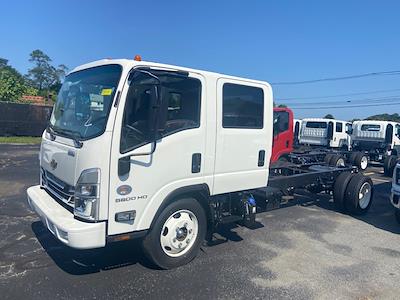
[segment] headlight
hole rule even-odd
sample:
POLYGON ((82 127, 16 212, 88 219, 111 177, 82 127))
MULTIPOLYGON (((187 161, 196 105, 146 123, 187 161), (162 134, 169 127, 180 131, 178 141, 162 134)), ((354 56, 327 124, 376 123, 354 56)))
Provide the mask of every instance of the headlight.
POLYGON ((74 201, 74 215, 78 217, 93 221, 98 220, 98 213, 100 182, 100 171, 98 168, 92 169, 84 170, 81 174, 78 180, 75 188, 74 201))

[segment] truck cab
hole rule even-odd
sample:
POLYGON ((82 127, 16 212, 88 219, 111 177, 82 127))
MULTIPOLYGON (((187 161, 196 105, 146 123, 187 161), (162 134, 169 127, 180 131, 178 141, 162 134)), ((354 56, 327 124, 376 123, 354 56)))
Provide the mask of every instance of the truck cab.
POLYGON ((294 136, 293 129, 293 113, 291 109, 285 108, 275 107, 273 110, 274 119, 273 128, 273 146, 272 150, 271 163, 275 162, 279 160, 287 160, 287 155, 293 151, 294 136))
POLYGON ((353 128, 352 141, 354 150, 363 151, 368 151, 372 159, 381 162, 386 155, 397 154, 397 150, 400 145, 400 123, 387 121, 367 120, 355 121, 353 124, 353 128))
POLYGON ((300 144, 312 146, 319 146, 331 148, 337 148, 342 149, 349 150, 351 146, 351 138, 350 134, 352 130, 352 124, 349 122, 338 120, 333 119, 315 118, 304 118, 302 122, 299 140, 300 144))
POLYGON ((253 202, 247 191, 267 185, 273 137, 272 89, 268 83, 198 70, 138 60, 110 60, 106 59, 79 66, 67 75, 58 95, 48 127, 43 134, 40 152, 40 184, 27 189, 28 203, 52 234, 59 240, 70 247, 84 249, 103 247, 109 242, 142 237, 145 252, 155 264, 163 268, 178 267, 194 258, 207 232, 219 221, 248 213, 253 202))

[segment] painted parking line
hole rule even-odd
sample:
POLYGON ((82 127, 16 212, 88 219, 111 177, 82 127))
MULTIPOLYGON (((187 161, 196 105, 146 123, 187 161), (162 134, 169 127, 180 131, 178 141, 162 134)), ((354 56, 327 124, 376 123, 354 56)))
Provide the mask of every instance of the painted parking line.
POLYGON ((369 176, 376 174, 375 172, 366 172, 368 173, 364 173, 364 175, 369 176))

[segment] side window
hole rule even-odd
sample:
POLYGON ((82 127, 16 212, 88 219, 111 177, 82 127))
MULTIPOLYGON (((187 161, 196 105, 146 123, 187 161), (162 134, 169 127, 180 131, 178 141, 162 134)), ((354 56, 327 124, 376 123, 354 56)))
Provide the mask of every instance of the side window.
POLYGON ((155 96, 155 85, 160 84, 162 101, 166 101, 168 105, 167 120, 165 125, 165 129, 162 133, 162 137, 187 129, 200 127, 201 82, 199 80, 185 76, 177 75, 159 71, 152 71, 152 74, 158 78, 159 82, 153 77, 146 74, 142 74, 135 76, 130 81, 124 112, 121 136, 120 147, 121 154, 127 152, 143 145, 148 142, 147 134, 150 127, 151 97, 155 96))
POLYGON ((224 128, 240 128, 259 129, 263 128, 264 98, 264 91, 260 88, 236 84, 226 83, 223 86, 223 119, 222 124, 224 128))
POLYGON ((340 132, 339 133, 343 132, 343 123, 341 122, 336 122, 336 132, 340 132))
POLYGON ((274 125, 273 130, 274 136, 278 135, 280 133, 287 131, 289 128, 289 113, 287 112, 281 111, 278 111, 274 112, 274 125))
POLYGON ((165 130, 161 135, 164 136, 183 130, 192 128, 196 128, 200 126, 200 114, 201 92, 201 82, 197 79, 186 77, 181 78, 177 77, 168 79, 164 77, 166 82, 163 86, 163 95, 164 99, 168 104, 168 112, 165 130))

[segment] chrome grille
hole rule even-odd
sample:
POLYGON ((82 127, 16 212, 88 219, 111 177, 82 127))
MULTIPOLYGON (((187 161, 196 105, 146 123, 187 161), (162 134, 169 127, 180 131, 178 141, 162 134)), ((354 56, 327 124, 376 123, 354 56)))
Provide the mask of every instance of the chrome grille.
POLYGON ((42 186, 57 200, 61 201, 71 207, 74 207, 74 187, 64 182, 60 179, 55 176, 48 171, 42 169, 42 186))

